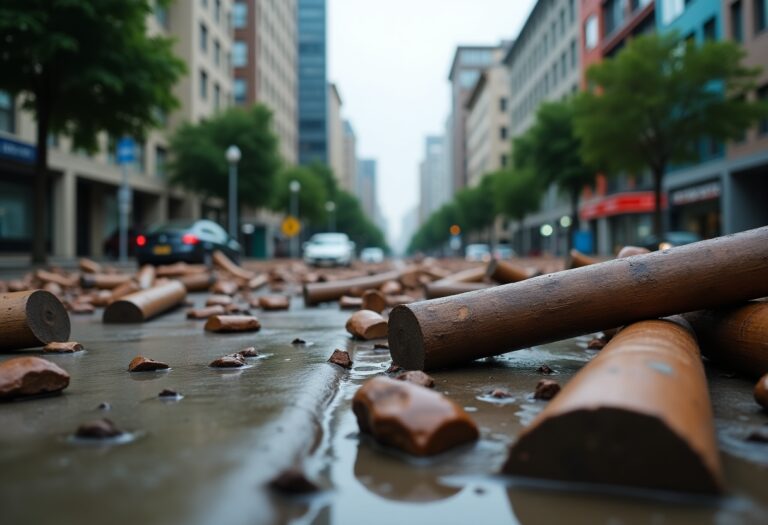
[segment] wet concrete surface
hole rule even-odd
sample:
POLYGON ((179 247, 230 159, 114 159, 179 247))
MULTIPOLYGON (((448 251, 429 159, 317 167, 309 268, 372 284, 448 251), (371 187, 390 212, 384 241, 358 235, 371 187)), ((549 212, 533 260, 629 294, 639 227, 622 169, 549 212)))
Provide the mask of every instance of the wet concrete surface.
MULTIPOLYGON (((751 397, 752 383, 711 368, 708 373, 728 493, 722 499, 692 499, 656 494, 591 492, 553 484, 509 479, 496 475, 515 436, 547 403, 532 398, 540 365, 547 364, 556 372, 549 377, 563 384, 596 352, 585 349, 589 336, 482 360, 467 368, 433 373, 437 389, 467 409, 482 429, 479 443, 431 459, 415 460, 382 448, 359 434, 350 406, 354 392, 365 379, 384 372, 391 362, 387 351, 373 348, 375 341, 353 342, 343 329, 349 314, 332 304, 306 310, 296 297, 289 312, 258 312, 264 328, 256 334, 205 334, 202 321, 186 321, 182 309, 141 325, 102 325, 100 315, 73 317, 73 339, 85 344, 86 352, 44 356, 69 371, 73 380, 62 396, 0 404, 0 523, 21 523, 306 523, 329 524, 366 523, 631 523, 766 523, 768 514, 768 445, 744 440, 751 431, 768 427, 768 414, 761 412, 751 397), (315 496, 289 499, 269 493, 263 484, 285 466, 299 465, 326 490, 315 496), (128 441, 99 444, 85 443, 71 438, 79 423, 105 416, 133 434, 128 441), (208 367, 212 359, 254 345, 261 353, 243 370, 219 370, 208 367), (170 363, 170 371, 128 374, 127 365, 137 354, 170 363), (355 361, 351 372, 325 362, 335 348, 349 351, 355 361), (156 397, 166 387, 177 391, 184 397, 173 402, 156 397), (506 388, 513 397, 499 400, 486 395, 495 388, 506 388), (296 336, 308 341, 306 346, 290 344, 296 336), (111 404, 111 411, 97 409, 102 401, 111 404)), ((203 305, 205 294, 195 294, 195 306, 203 305)))

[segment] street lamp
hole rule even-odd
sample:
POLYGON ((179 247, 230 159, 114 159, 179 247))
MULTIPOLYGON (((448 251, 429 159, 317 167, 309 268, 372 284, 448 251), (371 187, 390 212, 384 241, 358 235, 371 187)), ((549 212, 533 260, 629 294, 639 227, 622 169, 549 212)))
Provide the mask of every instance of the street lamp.
POLYGON ((328 217, 329 231, 334 232, 336 228, 335 219, 335 212, 336 206, 333 201, 329 201, 325 203, 325 208, 328 213, 328 217))
POLYGON ((230 145, 226 151, 226 159, 229 164, 229 197, 228 201, 229 234, 234 239, 238 239, 237 222, 237 165, 241 158, 241 150, 235 145, 230 145))
MULTIPOLYGON (((298 221, 299 211, 299 203, 298 198, 301 185, 298 180, 292 180, 289 185, 290 193, 291 191, 290 206, 290 213, 292 217, 298 221)), ((293 258, 299 258, 299 235, 294 235, 291 239, 291 254, 293 258)))

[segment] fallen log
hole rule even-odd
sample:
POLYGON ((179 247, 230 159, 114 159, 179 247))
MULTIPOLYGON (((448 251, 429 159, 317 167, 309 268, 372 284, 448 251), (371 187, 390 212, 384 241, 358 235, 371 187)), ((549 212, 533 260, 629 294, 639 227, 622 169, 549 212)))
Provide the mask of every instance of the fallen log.
POLYGON ((83 288, 113 289, 133 279, 132 276, 127 274, 110 274, 102 273, 100 274, 83 274, 80 279, 81 284, 83 288))
POLYGON ((182 275, 176 278, 179 281, 183 284, 188 292, 193 292, 206 291, 216 281, 211 274, 207 272, 199 272, 197 273, 190 273, 182 275))
POLYGON ((649 489, 715 494, 722 490, 722 475, 705 375, 695 337, 681 317, 664 320, 642 321, 626 327, 590 362, 577 374, 522 433, 510 450, 503 473, 526 477, 552 479, 580 483, 628 486, 649 489))
POLYGON ((303 295, 306 306, 311 306, 328 301, 335 301, 346 295, 352 295, 352 289, 358 289, 365 290, 373 288, 377 288, 386 282, 392 280, 396 280, 400 277, 400 272, 394 271, 374 275, 327 282, 307 283, 303 285, 303 295))
POLYGON ((425 299, 434 299, 462 294, 468 292, 485 289, 492 287, 493 285, 487 283, 475 282, 456 282, 444 280, 432 282, 424 285, 425 299))
POLYGON ((540 274, 536 269, 521 267, 508 262, 496 259, 491 259, 486 268, 486 277, 498 283, 507 284, 522 281, 540 274))
POLYGON ((0 294, 0 350, 4 351, 25 348, 43 346, 51 342, 69 340, 71 326, 69 316, 63 304, 52 293, 42 290, 8 292, 0 294))
POLYGON ((222 252, 218 250, 213 252, 212 258, 214 265, 218 267, 241 280, 249 281, 255 277, 254 272, 248 271, 237 265, 222 252))
POLYGON ((575 249, 572 249, 569 254, 568 262, 566 264, 566 269, 573 269, 595 264, 600 263, 599 259, 594 258, 582 253, 575 249))
POLYGON ((461 364, 476 359, 627 324, 636 321, 736 303, 768 295, 768 226, 754 230, 624 259, 616 259, 576 269, 544 275, 520 282, 454 296, 395 307, 390 315, 389 343, 394 362, 405 368, 427 370, 461 364))
POLYGON ((103 318, 103 323, 139 323, 144 322, 182 303, 186 297, 186 289, 180 281, 172 280, 160 285, 125 296, 107 306, 104 311, 103 318))

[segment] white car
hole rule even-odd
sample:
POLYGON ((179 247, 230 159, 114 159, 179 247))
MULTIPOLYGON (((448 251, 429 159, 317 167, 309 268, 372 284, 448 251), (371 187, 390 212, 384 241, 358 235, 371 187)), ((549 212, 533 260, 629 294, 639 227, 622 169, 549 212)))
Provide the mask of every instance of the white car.
POLYGON ((465 252, 465 258, 467 261, 488 262, 491 258, 491 253, 490 248, 488 244, 471 244, 466 247, 465 252))
POLYGON ((377 247, 367 247, 362 250, 360 254, 360 261, 364 263, 380 263, 384 261, 384 253, 382 249, 377 247))
POLYGON ((336 265, 347 266, 351 264, 354 255, 355 245, 346 234, 340 233, 319 233, 312 236, 308 242, 303 245, 304 250, 303 257, 304 261, 309 265, 322 266, 332 266, 336 265))

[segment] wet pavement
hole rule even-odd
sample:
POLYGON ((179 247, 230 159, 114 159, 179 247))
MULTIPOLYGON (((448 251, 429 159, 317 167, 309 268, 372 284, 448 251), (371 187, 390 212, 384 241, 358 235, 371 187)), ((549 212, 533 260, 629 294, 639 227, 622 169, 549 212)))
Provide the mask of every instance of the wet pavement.
MULTIPOLYGON (((387 350, 374 349, 375 341, 353 342, 343 328, 350 313, 330 304, 306 310, 296 297, 289 312, 257 312, 264 328, 251 334, 212 334, 203 332, 203 322, 186 320, 183 308, 142 325, 102 325, 100 315, 72 316, 72 339, 85 344, 86 352, 44 356, 71 373, 71 384, 62 396, 0 404, 0 523, 44 523, 235 523, 442 523, 729 523, 764 524, 768 515, 768 444, 746 441, 751 431, 768 428, 768 416, 752 401, 751 382, 713 368, 708 373, 728 494, 719 500, 683 498, 651 493, 597 493, 549 483, 533 483, 496 476, 514 436, 547 404, 531 397, 543 363, 555 370, 550 377, 563 384, 596 352, 587 349, 588 336, 480 361, 465 369, 433 373, 435 388, 463 406, 482 428, 480 442, 435 458, 415 460, 384 449, 359 434, 350 406, 354 392, 365 379, 382 372, 391 364, 387 350), (319 495, 290 499, 272 494, 263 485, 283 468, 298 464, 325 489, 319 495), (79 423, 105 416, 130 433, 129 439, 102 444, 85 443, 71 437, 79 423), (207 366, 216 358, 253 345, 261 352, 245 369, 221 370, 207 366), (171 370, 129 374, 126 366, 138 354, 169 363, 171 370), (355 363, 350 371, 325 362, 335 348, 349 351, 355 363), (156 395, 166 387, 180 392, 182 399, 164 400, 156 395), (496 387, 508 390, 512 397, 498 400, 487 394, 496 387), (308 342, 305 346, 290 344, 297 336, 308 342), (107 402, 111 410, 97 408, 107 402)), ((194 306, 202 306, 206 294, 193 294, 194 306)), ((0 355, 2 361, 20 353, 0 355)))

